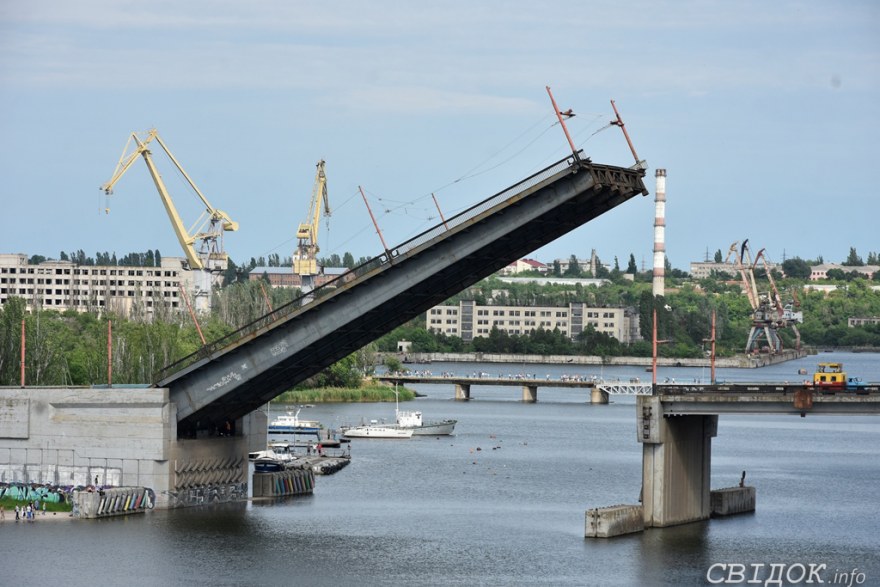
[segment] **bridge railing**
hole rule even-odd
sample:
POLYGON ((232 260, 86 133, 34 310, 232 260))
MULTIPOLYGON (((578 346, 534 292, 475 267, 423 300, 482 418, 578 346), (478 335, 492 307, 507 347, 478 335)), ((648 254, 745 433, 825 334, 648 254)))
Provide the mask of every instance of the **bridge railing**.
MULTIPOLYGON (((336 289, 361 279, 400 257, 405 255, 456 227, 466 223, 489 209, 526 191, 555 174, 578 165, 578 159, 572 155, 554 163, 530 176, 413 237, 335 278, 279 307, 234 331, 218 339, 204 345, 197 351, 166 366, 154 375, 154 383, 158 384, 175 373, 189 366, 247 338, 281 320, 285 319, 310 303, 319 303, 320 299, 336 289)), ((599 166, 606 173, 610 172, 599 166)))

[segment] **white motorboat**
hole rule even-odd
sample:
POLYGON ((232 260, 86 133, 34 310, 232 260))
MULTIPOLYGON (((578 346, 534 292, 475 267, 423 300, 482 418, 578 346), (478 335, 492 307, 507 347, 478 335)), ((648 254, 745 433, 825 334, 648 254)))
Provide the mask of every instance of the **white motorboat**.
POLYGON ((345 437, 352 438, 410 438, 413 434, 413 430, 400 428, 396 426, 381 424, 374 421, 369 424, 354 426, 340 429, 342 433, 345 437))
POLYGON ((452 435, 457 420, 450 419, 435 421, 423 422, 422 411, 403 411, 399 409, 399 395, 395 387, 395 394, 396 402, 395 407, 396 423, 395 427, 404 430, 412 430, 414 435, 452 435))
POLYGON ((398 409, 396 412, 396 427, 405 430, 412 430, 414 435, 449 435, 453 433, 457 420, 451 419, 436 421, 423 422, 421 411, 402 411, 398 409))

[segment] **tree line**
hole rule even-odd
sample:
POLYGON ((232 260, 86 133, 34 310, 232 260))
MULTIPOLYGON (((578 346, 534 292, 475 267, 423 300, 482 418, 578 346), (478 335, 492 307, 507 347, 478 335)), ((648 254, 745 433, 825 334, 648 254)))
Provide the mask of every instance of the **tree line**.
MULTIPOLYGON (((507 283, 491 276, 447 301, 452 305, 462 299, 474 299, 478 304, 562 306, 579 301, 594 307, 635 307, 639 313, 642 341, 627 345, 590 327, 574 342, 559 331, 538 330, 530 334, 512 335, 496 330, 487 337, 467 341, 426 330, 424 315, 378 339, 375 349, 394 352, 398 340, 411 340, 415 352, 489 352, 535 354, 584 354, 606 356, 650 356, 652 313, 657 310, 659 339, 671 341, 659 347, 661 356, 692 357, 705 355, 714 311, 718 356, 742 353, 751 324, 752 310, 738 283, 712 277, 698 281, 675 276, 667 277, 667 296, 653 297, 648 274, 639 274, 631 281, 612 274, 611 282, 601 287, 565 284, 507 283)), ((24 299, 10 297, 0 309, 0 385, 18 385, 20 380, 21 324, 24 319, 26 336, 26 384, 31 385, 87 385, 107 383, 109 361, 113 383, 151 383, 157 370, 197 350, 202 343, 189 314, 156 309, 151 317, 143 313, 126 318, 95 307, 84 313, 38 309, 27 313, 24 299), (112 345, 107 343, 112 320, 112 345)), ((793 300, 796 291, 798 308, 804 315, 804 323, 798 326, 803 344, 818 346, 864 346, 880 348, 880 325, 848 327, 847 318, 880 316, 880 295, 864 277, 838 280, 836 290, 828 293, 804 288, 805 280, 778 275, 777 282, 783 295, 793 300)), ((296 289, 267 287, 261 280, 248 281, 246 277, 214 290, 211 315, 198 317, 206 339, 216 340, 299 296, 296 289)), ((324 374, 314 383, 343 382, 350 376, 368 370, 370 348, 324 374)), ((786 347, 794 347, 794 332, 781 329, 780 334, 786 347)))

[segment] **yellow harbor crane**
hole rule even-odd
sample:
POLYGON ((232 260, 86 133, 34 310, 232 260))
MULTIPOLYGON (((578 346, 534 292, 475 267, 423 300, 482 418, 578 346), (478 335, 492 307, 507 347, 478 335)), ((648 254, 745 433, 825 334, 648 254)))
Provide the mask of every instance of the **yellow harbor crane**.
POLYGON ((318 246, 318 231, 323 202, 324 216, 330 216, 331 212, 329 203, 325 171, 325 160, 320 160, 317 164, 317 169, 307 222, 299 224, 296 236, 298 240, 298 245, 293 257, 293 272, 303 277, 303 285, 310 285, 311 277, 318 274, 317 260, 318 246))
POLYGON ((234 231, 238 229, 238 223, 234 221, 224 212, 213 207, 170 151, 162 140, 156 129, 151 129, 141 138, 136 132, 131 133, 111 179, 100 187, 108 196, 112 194, 115 185, 132 165, 138 156, 142 156, 147 166, 191 269, 209 271, 218 273, 226 268, 228 263, 228 255, 223 251, 222 238, 223 231, 234 231), (152 159, 149 144, 154 140, 158 143, 204 204, 205 210, 188 231, 184 225, 163 180, 152 159), (200 243, 198 252, 195 247, 197 241, 200 243))

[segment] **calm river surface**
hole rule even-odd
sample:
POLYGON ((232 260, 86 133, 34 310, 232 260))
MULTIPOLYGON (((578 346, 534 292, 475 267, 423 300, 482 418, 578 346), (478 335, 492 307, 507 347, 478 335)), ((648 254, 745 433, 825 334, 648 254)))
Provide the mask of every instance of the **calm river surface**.
MULTIPOLYGON (((828 584, 836 572, 862 572, 865 585, 880 585, 880 419, 873 417, 835 417, 721 416, 712 454, 713 487, 737 486, 743 469, 757 490, 757 513, 604 540, 584 539, 584 513, 587 508, 637 502, 641 481, 641 446, 636 440, 634 398, 620 398, 605 406, 591 406, 584 391, 538 388, 538 404, 522 404, 520 388, 473 387, 471 402, 454 402, 452 385, 415 386, 426 396, 403 407, 422 410, 426 419, 457 418, 454 437, 352 441, 352 464, 337 474, 318 478, 313 496, 172 511, 156 511, 126 519, 24 524, 0 523, 0 585, 332 585, 336 587, 380 585, 707 585, 706 572, 714 563, 828 565, 823 577, 828 584)), ((817 361, 842 361, 849 373, 880 382, 880 355, 823 353, 761 370, 720 370, 717 378, 729 381, 799 381, 798 368, 813 370, 817 361)), ((650 380, 644 369, 454 364, 414 366, 440 372, 534 373, 540 378, 564 373, 650 380)), ((302 416, 331 426, 372 418, 393 418, 393 404, 329 404, 303 410, 302 416)), ((679 380, 708 379, 708 369, 661 369, 661 376, 679 380)))

